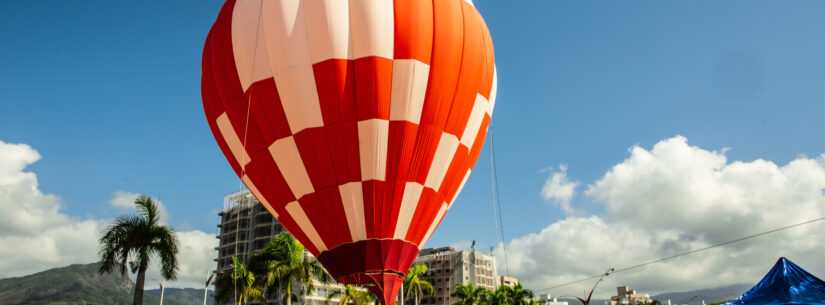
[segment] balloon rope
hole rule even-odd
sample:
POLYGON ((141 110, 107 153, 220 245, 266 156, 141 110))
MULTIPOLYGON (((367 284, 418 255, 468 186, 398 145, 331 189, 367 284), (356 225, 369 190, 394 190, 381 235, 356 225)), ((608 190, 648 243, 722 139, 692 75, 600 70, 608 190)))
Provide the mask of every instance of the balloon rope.
MULTIPOLYGON (((255 66, 259 41, 259 36, 261 24, 262 8, 263 1, 260 1, 258 12, 256 32, 255 36, 254 47, 252 50, 252 59, 248 72, 247 79, 250 80, 254 75, 255 66)), ((239 251, 239 237, 241 221, 241 211, 247 203, 245 196, 241 195, 240 198, 240 203, 238 207, 237 220, 235 228, 236 233, 235 238, 234 256, 238 257, 239 251)), ((247 107, 246 116, 244 122, 244 134, 242 142, 242 147, 245 152, 249 126, 250 113, 252 100, 250 95, 245 93, 247 100, 247 107)), ((242 155, 241 165, 241 179, 239 185, 239 195, 243 192, 246 187, 243 180, 246 175, 245 170, 246 163, 251 160, 246 160, 247 157, 251 158, 248 153, 242 155)), ((234 302, 237 302, 237 285, 235 285, 234 290, 235 298, 234 302)), ((245 252, 249 253, 248 243, 245 248, 245 252)), ((252 209, 248 209, 248 214, 252 216, 252 209)), ((247 262, 247 255, 244 255, 243 261, 247 262)))
MULTIPOLYGON (((263 1, 260 1, 258 12, 255 39, 252 51, 252 58, 249 69, 247 69, 247 80, 250 80, 248 91, 251 87, 251 80, 254 76, 255 64, 257 60, 257 51, 259 42, 260 26, 261 28, 262 7, 263 1)), ((242 146, 245 152, 246 150, 246 145, 247 141, 252 100, 250 95, 246 92, 244 92, 247 98, 247 107, 246 116, 244 122, 244 134, 242 142, 242 146)), ((241 166, 241 178, 245 177, 245 164, 250 161, 243 159, 241 166)), ((241 193, 244 189, 244 183, 241 179, 239 190, 241 193)), ((248 153, 242 156, 243 158, 250 157, 248 153)))
POLYGON ((496 167, 494 143, 493 128, 491 123, 489 130, 490 139, 489 140, 489 151, 491 175, 490 173, 492 187, 491 188, 491 203, 493 207, 493 214, 497 229, 498 240, 501 245, 504 259, 505 274, 510 275, 509 261, 507 253, 507 248, 503 236, 504 235, 502 211, 498 189, 498 180, 496 167))

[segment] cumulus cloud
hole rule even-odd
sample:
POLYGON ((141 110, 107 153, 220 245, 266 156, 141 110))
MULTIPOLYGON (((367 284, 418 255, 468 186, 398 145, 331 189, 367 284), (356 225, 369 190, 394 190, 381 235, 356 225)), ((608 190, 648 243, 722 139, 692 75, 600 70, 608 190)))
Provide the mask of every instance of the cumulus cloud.
MULTIPOLYGON (((216 263, 213 259, 217 257, 217 252, 214 248, 218 245, 215 235, 202 232, 203 231, 185 231, 176 233, 179 243, 179 267, 177 280, 166 284, 167 287, 190 287, 201 288, 209 274, 215 269, 216 263)), ((147 288, 156 288, 161 278, 160 272, 159 261, 155 259, 154 266, 147 273, 147 288)))
POLYGON ((110 204, 114 207, 121 210, 129 210, 134 209, 134 202, 141 194, 130 192, 121 191, 117 191, 112 195, 112 199, 110 200, 110 204))
MULTIPOLYGON (((103 219, 82 219, 69 216, 62 211, 59 198, 55 195, 45 194, 40 191, 36 173, 26 171, 27 167, 40 160, 41 156, 36 150, 26 144, 11 144, 0 141, 0 259, 0 278, 20 276, 55 267, 78 263, 89 263, 97 261, 98 238, 111 220, 103 219)), ((179 279, 170 286, 193 287, 200 287, 206 273, 215 267, 214 263, 216 240, 213 235, 198 231, 177 232, 180 245, 180 266, 179 279)), ((110 204, 119 207, 129 207, 125 203, 133 202, 136 194, 125 192, 116 192, 110 204)), ((151 272, 159 279, 156 268, 151 272)))
MULTIPOLYGON (((627 159, 614 166, 599 179, 587 186, 583 195, 605 207, 605 214, 588 216, 569 216, 548 226, 541 231, 516 238, 508 246, 509 266, 513 273, 536 290, 603 272, 610 267, 620 268, 799 222, 825 216, 825 155, 814 158, 799 157, 783 165, 767 160, 729 161, 724 151, 709 150, 690 145, 685 137, 678 136, 660 141, 651 148, 633 147, 627 159)), ((604 287, 628 284, 647 292, 685 290, 756 281, 779 256, 787 256, 801 263, 815 273, 825 274, 825 263, 819 258, 825 250, 825 230, 820 226, 813 225, 796 228, 756 239, 611 276, 604 287)), ((592 285, 593 281, 549 291, 557 295, 579 295, 583 289, 592 285)), ((564 185, 566 175, 553 181, 552 175, 548 185, 564 185)), ((603 297, 613 292, 609 287, 599 293, 603 297)), ((562 194, 552 198, 567 198, 562 194)))
POLYGON ((76 219, 61 213, 59 199, 55 196, 42 193, 39 189, 37 177, 34 173, 25 171, 26 167, 40 160, 39 153, 26 144, 11 144, 0 141, 0 258, 0 273, 5 277, 18 276, 56 266, 77 263, 85 263, 95 256, 97 247, 95 237, 101 229, 101 223, 95 220, 76 219))
MULTIPOLYGON (((116 191, 112 196, 110 203, 113 207, 123 211, 135 211, 135 202, 142 194, 132 192, 120 191, 116 191)), ((159 210, 159 220, 161 224, 168 224, 168 213, 166 208, 163 202, 156 198, 152 198, 157 205, 159 210)))
POLYGON ((566 165, 560 165, 558 171, 554 171, 546 181, 542 189, 541 195, 544 199, 555 203, 568 215, 572 215, 576 214, 576 210, 572 207, 572 201, 576 193, 578 182, 572 181, 568 178, 567 171, 568 169, 566 165))

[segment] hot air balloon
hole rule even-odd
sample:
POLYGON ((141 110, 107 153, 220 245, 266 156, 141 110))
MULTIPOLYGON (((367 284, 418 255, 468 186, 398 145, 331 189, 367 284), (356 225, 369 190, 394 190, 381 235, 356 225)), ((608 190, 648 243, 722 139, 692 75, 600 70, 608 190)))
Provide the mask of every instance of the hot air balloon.
POLYGON ((391 305, 412 262, 441 221, 467 179, 481 151, 494 106, 496 81, 492 38, 482 18, 470 0, 229 0, 224 4, 206 40, 203 56, 202 95, 206 118, 219 147, 246 187, 322 264, 338 282, 365 285, 387 305, 391 305))

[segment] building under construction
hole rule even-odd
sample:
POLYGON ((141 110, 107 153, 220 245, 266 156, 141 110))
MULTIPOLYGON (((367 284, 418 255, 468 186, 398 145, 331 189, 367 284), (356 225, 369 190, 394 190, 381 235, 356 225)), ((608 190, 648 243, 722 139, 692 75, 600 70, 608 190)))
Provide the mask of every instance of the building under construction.
MULTIPOLYGON (((219 213, 220 219, 218 238, 219 239, 218 256, 215 260, 217 264, 217 272, 227 274, 232 272, 232 259, 235 255, 244 262, 253 254, 264 248, 267 242, 277 234, 285 231, 282 225, 275 220, 265 208, 247 191, 243 191, 226 196, 224 200, 224 209, 219 213)), ((316 282, 315 289, 312 294, 299 296, 299 301, 292 304, 328 305, 327 296, 334 291, 343 289, 343 285, 335 284, 324 284, 316 282)), ((268 301, 268 304, 280 303, 281 297, 268 301)), ((331 299, 332 303, 336 303, 338 299, 331 299)), ((231 301, 223 305, 235 304, 231 301)), ((258 304, 253 301, 248 304, 258 304)), ((307 256, 312 257, 307 251, 307 256)))

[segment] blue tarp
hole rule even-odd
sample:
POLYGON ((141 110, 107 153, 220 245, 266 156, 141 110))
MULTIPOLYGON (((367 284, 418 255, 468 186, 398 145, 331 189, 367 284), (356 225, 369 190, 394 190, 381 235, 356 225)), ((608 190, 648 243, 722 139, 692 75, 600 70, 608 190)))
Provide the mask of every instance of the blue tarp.
POLYGON ((763 278, 760 282, 736 300, 727 304, 736 305, 769 305, 798 304, 825 305, 825 282, 801 268, 786 258, 781 257, 769 272, 763 278))

